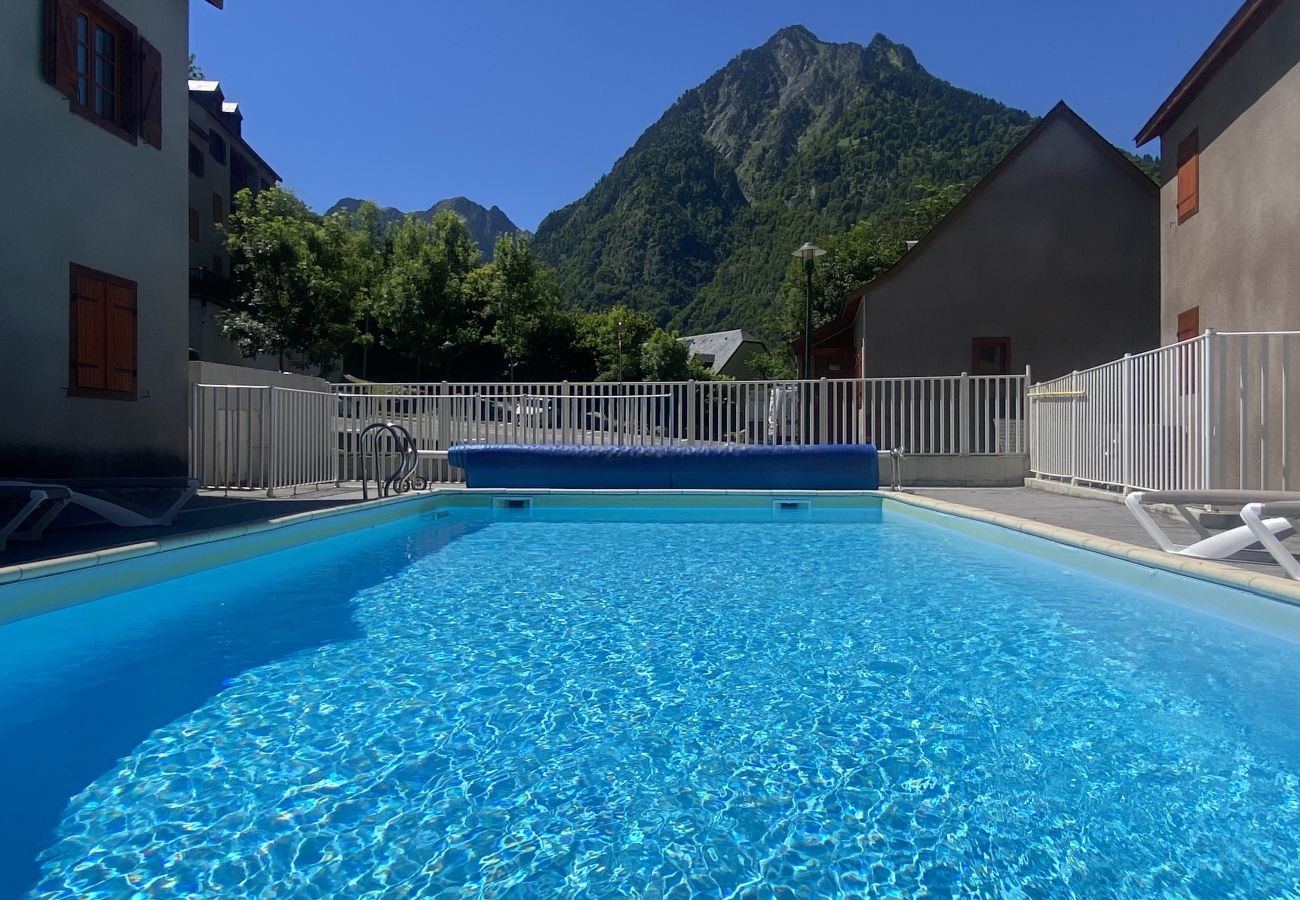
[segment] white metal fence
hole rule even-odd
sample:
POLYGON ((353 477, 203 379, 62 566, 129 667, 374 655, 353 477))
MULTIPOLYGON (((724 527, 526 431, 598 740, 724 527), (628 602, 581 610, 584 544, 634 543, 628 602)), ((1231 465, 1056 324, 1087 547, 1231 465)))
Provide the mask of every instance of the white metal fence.
POLYGON ((330 393, 264 386, 194 384, 191 400, 190 457, 191 474, 203 487, 230 489, 260 489, 272 494, 277 490, 339 481, 337 397, 330 393))
POLYGON ((1300 482, 1296 458, 1300 450, 1300 431, 1295 420, 1300 404, 1292 394, 1300 376, 1300 332, 1216 333, 1211 331, 1195 338, 1039 384, 1030 389, 1030 468, 1036 476, 1118 489, 1185 490, 1220 488, 1294 490, 1300 482))
MULTIPOLYGON (((420 450, 441 450, 466 442, 602 445, 801 444, 870 443, 916 455, 1026 455, 1026 374, 1018 375, 734 382, 596 383, 563 382, 516 384, 462 383, 339 384, 332 393, 217 385, 194 385, 192 437, 192 474, 208 487, 278 489, 361 478, 360 432, 370 423, 387 420, 407 427, 420 450)), ((432 459, 421 462, 421 475, 430 480, 461 480, 460 472, 432 459)))

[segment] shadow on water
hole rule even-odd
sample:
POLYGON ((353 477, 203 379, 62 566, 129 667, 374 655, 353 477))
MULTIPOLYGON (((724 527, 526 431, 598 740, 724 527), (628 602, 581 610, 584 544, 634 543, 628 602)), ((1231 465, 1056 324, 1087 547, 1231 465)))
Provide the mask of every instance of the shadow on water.
POLYGON ((357 595, 464 533, 466 525, 431 527, 426 519, 421 529, 406 526, 398 533, 376 538, 377 530, 258 559, 5 626, 0 632, 0 793, 5 801, 0 820, 0 899, 19 895, 34 884, 39 873, 37 855, 50 844, 69 800, 110 769, 155 730, 205 704, 234 676, 293 654, 363 637, 353 617, 357 595))

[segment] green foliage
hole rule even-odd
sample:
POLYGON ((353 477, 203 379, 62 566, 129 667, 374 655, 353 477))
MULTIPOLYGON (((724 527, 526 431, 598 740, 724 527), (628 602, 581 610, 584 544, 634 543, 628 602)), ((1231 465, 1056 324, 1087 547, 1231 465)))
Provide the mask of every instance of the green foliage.
POLYGON ((188 59, 188 79, 193 80, 204 80, 205 76, 201 67, 197 63, 195 53, 190 53, 188 59))
POLYGON ((707 366, 697 358, 690 355, 689 349, 676 333, 656 328, 641 346, 640 368, 645 380, 652 381, 716 380, 718 376, 707 366))
MULTIPOLYGON (((379 330, 379 344, 415 361, 417 379, 426 361, 446 361, 455 346, 473 341, 478 333, 469 314, 466 282, 479 253, 459 218, 448 212, 427 223, 410 216, 393 226, 387 234, 382 262, 377 266, 372 311, 379 330)), ((369 245, 373 239, 368 226, 377 220, 371 211, 363 207, 363 227, 355 232, 369 245)), ((330 216, 331 221, 342 220, 340 216, 330 216)))
POLYGON ((1149 154, 1138 155, 1127 151, 1121 151, 1125 157, 1153 182, 1159 186, 1161 182, 1161 174, 1160 170, 1161 164, 1160 158, 1149 154))
POLYGON ((232 255, 236 305, 221 316, 223 330, 247 356, 265 352, 278 356, 282 370, 287 354, 296 354, 329 370, 354 335, 353 305, 357 290, 351 233, 346 227, 321 220, 287 189, 274 187, 254 195, 246 189, 238 193, 226 226, 226 240, 232 255))
POLYGON ((487 341, 499 347, 511 372, 539 350, 537 338, 545 322, 552 322, 562 315, 559 295, 550 270, 538 265, 533 255, 529 240, 523 235, 500 236, 495 246, 493 262, 483 268, 478 289, 485 299, 484 314, 490 325, 486 333, 487 341))
POLYGON ((644 381, 642 347, 656 330, 655 320, 650 314, 634 310, 624 305, 619 305, 607 310, 579 314, 577 321, 577 336, 580 343, 591 355, 594 365, 594 378, 600 381, 644 381))

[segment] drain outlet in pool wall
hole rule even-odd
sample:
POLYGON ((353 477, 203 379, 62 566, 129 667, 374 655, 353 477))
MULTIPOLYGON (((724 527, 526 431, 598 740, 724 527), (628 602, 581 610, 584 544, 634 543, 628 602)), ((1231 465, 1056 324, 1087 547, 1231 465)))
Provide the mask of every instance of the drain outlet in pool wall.
POLYGON ((532 497, 494 497, 493 502, 494 514, 499 516, 526 517, 531 515, 532 507, 532 497))
POLYGON ((779 499, 773 501, 772 506, 774 518, 811 518, 812 501, 805 499, 779 499))

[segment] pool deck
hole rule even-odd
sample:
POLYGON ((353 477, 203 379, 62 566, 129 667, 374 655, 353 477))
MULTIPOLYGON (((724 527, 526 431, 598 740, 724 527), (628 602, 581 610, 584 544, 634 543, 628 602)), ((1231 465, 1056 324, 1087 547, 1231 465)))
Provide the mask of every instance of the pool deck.
MULTIPOLYGON (((180 513, 171 527, 124 529, 105 524, 51 529, 41 542, 12 542, 0 556, 0 567, 106 549, 165 537, 262 522, 298 513, 346 506, 362 502, 360 486, 353 484, 269 498, 260 492, 201 491, 180 513)), ((1070 496, 1022 487, 1002 488, 910 488, 905 493, 1051 525, 1154 550, 1154 543, 1120 502, 1070 496)), ((1179 519, 1162 520, 1173 540, 1190 543, 1196 536, 1193 530, 1179 519)), ((1252 573, 1281 576, 1281 569, 1271 562, 1233 561, 1233 565, 1252 573)), ((440 490, 460 490, 463 484, 439 485, 440 490)), ((1296 548, 1296 537, 1287 544, 1296 548)))

